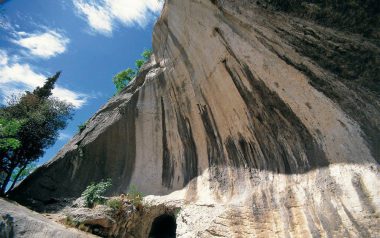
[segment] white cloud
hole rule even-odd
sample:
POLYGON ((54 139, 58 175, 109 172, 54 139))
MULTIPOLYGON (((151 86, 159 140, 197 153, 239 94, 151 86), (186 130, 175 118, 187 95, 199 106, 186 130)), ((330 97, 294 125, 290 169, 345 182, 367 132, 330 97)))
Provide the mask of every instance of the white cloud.
POLYGON ((16 32, 17 39, 11 41, 29 50, 30 54, 43 58, 50 58, 57 55, 65 52, 68 42, 69 44, 69 39, 63 35, 54 30, 48 30, 43 33, 31 34, 23 32, 16 32))
POLYGON ((59 87, 61 86, 56 86, 53 90, 53 96, 68 102, 72 104, 74 107, 78 108, 85 104, 86 102, 88 97, 85 95, 81 93, 75 92, 65 88, 59 87))
POLYGON ((98 32, 108 35, 111 34, 116 23, 119 22, 125 25, 138 25, 142 27, 146 25, 150 21, 161 11, 163 2, 162 0, 73 0, 74 5, 81 15, 85 16, 91 28, 98 32))
POLYGON ((68 134, 64 132, 60 132, 59 135, 58 140, 62 141, 66 141, 71 138, 72 138, 72 135, 68 134))
POLYGON ((0 65, 6 65, 8 62, 8 57, 5 51, 4 51, 0 49, 0 65))
MULTIPOLYGON (((47 76, 35 72, 30 66, 30 65, 17 62, 10 62, 8 56, 6 52, 0 49, 0 91, 3 98, 1 99, 5 100, 9 95, 21 93, 27 90, 32 91, 38 86, 42 86, 46 80, 47 76)), ((53 96, 65 101, 71 103, 74 107, 79 108, 87 102, 88 96, 84 94, 73 91, 56 85, 55 89, 53 91, 53 96)))
POLYGON ((88 23, 91 27, 92 28, 100 32, 105 33, 111 33, 112 31, 112 18, 109 14, 109 12, 103 7, 95 5, 97 4, 91 3, 86 3, 80 0, 74 0, 74 4, 81 14, 82 13, 87 19, 88 23))

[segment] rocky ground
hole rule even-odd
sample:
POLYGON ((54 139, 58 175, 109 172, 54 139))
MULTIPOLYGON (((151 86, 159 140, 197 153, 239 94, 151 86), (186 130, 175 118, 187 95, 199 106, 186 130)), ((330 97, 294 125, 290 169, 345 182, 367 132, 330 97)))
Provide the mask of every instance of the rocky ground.
POLYGON ((9 237, 32 238, 51 237, 74 238, 97 237, 87 233, 83 232, 74 228, 67 227, 60 223, 55 221, 54 217, 50 217, 49 215, 45 215, 34 212, 18 204, 8 200, 0 199, 0 237, 9 237))

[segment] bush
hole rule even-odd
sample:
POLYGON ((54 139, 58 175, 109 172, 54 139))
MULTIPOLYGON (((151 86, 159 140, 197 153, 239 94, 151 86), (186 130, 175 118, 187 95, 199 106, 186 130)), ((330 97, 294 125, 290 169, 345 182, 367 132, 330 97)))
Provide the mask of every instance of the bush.
POLYGON ((148 61, 153 53, 152 50, 148 49, 149 50, 144 50, 144 51, 141 56, 143 57, 145 61, 148 61))
POLYGON ((144 64, 145 62, 145 60, 141 59, 137 60, 136 59, 135 64, 137 69, 135 70, 139 71, 144 64))
POLYGON ((127 196, 127 199, 136 207, 141 207, 142 205, 143 198, 143 194, 137 190, 137 187, 133 185, 131 185, 126 196, 127 196))
POLYGON ((111 179, 106 179, 108 180, 103 180, 96 184, 95 183, 91 183, 85 190, 82 194, 82 198, 83 196, 85 200, 85 206, 91 208, 96 204, 104 204, 105 200, 102 196, 105 192, 112 184, 111 179))
POLYGON ((108 206, 114 210, 121 210, 123 206, 123 201, 121 199, 117 198, 113 198, 113 199, 108 200, 106 204, 108 205, 106 206, 108 206))
POLYGON ((66 216, 64 220, 62 222, 65 226, 70 227, 76 228, 82 231, 87 232, 92 232, 90 228, 83 223, 80 222, 75 220, 70 216, 66 216))
POLYGON ((86 128, 87 124, 87 122, 84 123, 78 126, 78 129, 80 133, 86 128))
POLYGON ((74 220, 71 216, 66 216, 63 222, 64 225, 71 227, 76 227, 80 224, 79 222, 74 220))
POLYGON ((89 227, 82 223, 80 223, 78 227, 79 230, 86 232, 90 232, 91 234, 91 229, 89 227))

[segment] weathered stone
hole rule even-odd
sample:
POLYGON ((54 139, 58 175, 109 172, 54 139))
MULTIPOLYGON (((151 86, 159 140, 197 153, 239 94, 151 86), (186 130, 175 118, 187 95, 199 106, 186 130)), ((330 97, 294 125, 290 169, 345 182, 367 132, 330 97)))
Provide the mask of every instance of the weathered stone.
MULTIPOLYGON (((304 18, 298 18, 256 3, 264 1, 234 0, 167 1, 153 34, 154 55, 135 80, 120 94, 114 97, 90 119, 85 130, 73 138, 52 161, 38 169, 13 191, 12 197, 23 203, 30 197, 44 204, 52 197, 78 197, 90 182, 112 177, 113 185, 110 193, 125 193, 132 184, 148 196, 147 200, 158 206, 182 208, 177 217, 177 237, 380 237, 380 101, 379 86, 380 45, 378 41, 334 28, 326 28, 304 18)), ((163 213, 174 213, 164 209, 145 216, 144 225, 134 228, 138 238, 147 235, 154 218, 163 213)), ((129 229, 135 226, 128 222, 129 229)))
POLYGON ((95 237, 93 235, 78 231, 75 229, 66 227, 61 224, 52 221, 48 219, 42 215, 32 211, 24 207, 14 203, 9 202, 3 199, 0 199, 0 237, 9 238, 15 237, 20 238, 36 238, 51 237, 74 238, 95 237))
POLYGON ((111 228, 116 222, 112 217, 112 213, 113 213, 112 209, 106 206, 102 205, 99 205, 92 209, 90 208, 83 208, 71 209, 68 213, 67 211, 66 216, 81 224, 92 226, 95 225, 100 226, 104 228, 111 228))

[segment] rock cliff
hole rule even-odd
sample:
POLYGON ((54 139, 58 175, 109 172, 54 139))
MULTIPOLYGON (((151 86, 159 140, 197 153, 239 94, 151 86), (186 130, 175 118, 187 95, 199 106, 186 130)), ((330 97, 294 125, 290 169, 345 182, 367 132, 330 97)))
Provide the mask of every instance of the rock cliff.
POLYGON ((329 16, 329 11, 312 1, 302 1, 301 6, 311 11, 302 13, 292 10, 292 6, 279 6, 278 1, 223 0, 168 0, 154 29, 153 38, 154 55, 131 84, 118 95, 113 98, 90 119, 85 129, 68 143, 53 160, 38 169, 13 191, 12 197, 23 204, 43 206, 63 197, 77 197, 90 182, 110 177, 113 182, 112 194, 125 193, 130 185, 136 185, 152 204, 175 204, 182 209, 177 217, 177 237, 380 237, 380 94, 379 79, 380 71, 379 3, 373 2, 366 31, 347 21, 343 12, 336 21, 320 21, 318 16, 329 16))

